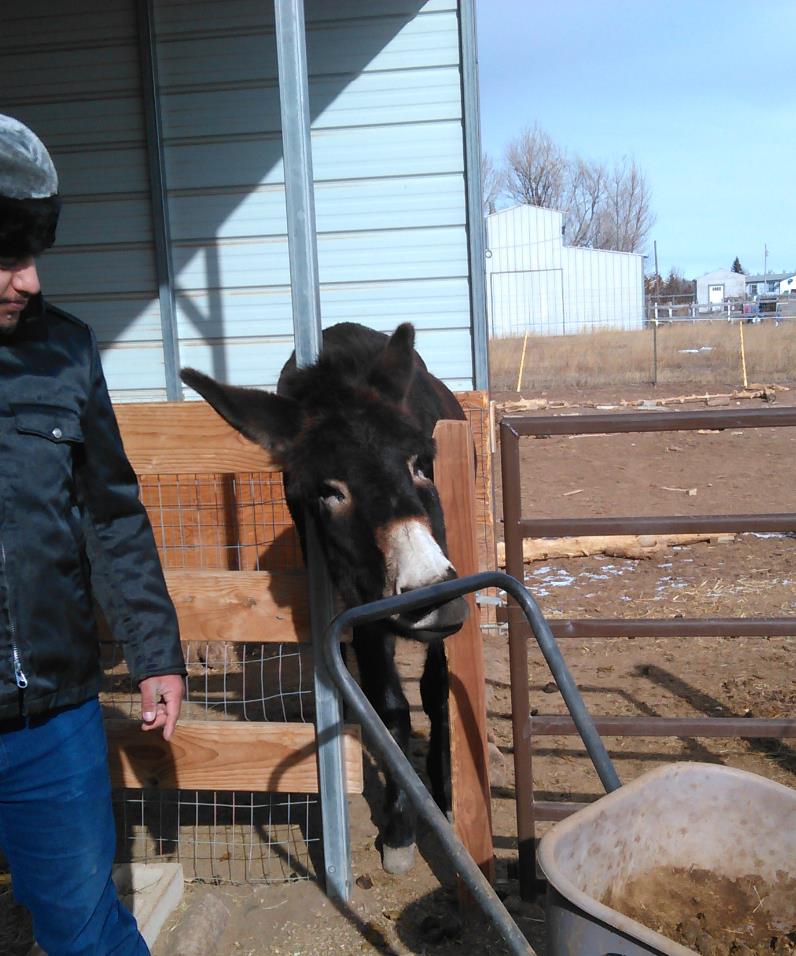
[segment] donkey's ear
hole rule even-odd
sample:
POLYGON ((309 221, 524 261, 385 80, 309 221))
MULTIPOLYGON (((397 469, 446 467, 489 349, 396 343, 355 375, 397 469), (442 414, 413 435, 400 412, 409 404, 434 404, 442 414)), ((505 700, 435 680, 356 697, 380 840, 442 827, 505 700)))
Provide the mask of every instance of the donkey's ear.
POLYGON ((251 440, 277 456, 283 456, 301 428, 301 414, 298 404, 291 399, 256 389, 224 385, 197 370, 186 368, 180 372, 182 381, 201 395, 229 424, 251 440))
POLYGON ((403 401, 411 383, 414 369, 414 327, 409 323, 404 323, 396 329, 383 350, 376 359, 368 374, 368 383, 389 399, 399 403, 403 401))

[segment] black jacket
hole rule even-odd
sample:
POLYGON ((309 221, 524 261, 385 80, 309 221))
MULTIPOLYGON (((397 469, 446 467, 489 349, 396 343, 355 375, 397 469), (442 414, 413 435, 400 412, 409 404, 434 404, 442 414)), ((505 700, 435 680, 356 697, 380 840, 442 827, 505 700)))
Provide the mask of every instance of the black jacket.
POLYGON ((0 719, 45 712, 64 705, 82 702, 97 694, 101 677, 92 591, 122 645, 132 679, 185 672, 174 608, 167 592, 148 518, 139 500, 137 481, 125 454, 107 390, 93 333, 86 324, 36 298, 30 303, 13 335, 0 337, 0 601, 3 609, 0 636, 0 719))

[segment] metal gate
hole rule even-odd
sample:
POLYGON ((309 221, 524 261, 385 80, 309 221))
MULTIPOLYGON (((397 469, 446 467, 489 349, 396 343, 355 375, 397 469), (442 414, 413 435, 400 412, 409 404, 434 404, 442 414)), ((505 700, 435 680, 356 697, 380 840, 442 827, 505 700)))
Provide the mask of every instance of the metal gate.
MULTIPOLYGON (((674 414, 661 412, 503 418, 500 427, 503 510, 507 573, 516 579, 523 580, 523 538, 586 535, 748 532, 796 532, 796 513, 636 517, 632 516, 576 518, 523 518, 521 509, 520 439, 567 435, 796 426, 796 408, 689 411, 674 414)), ((575 734, 575 727, 568 717, 531 715, 528 690, 527 627, 518 606, 510 600, 508 611, 515 783, 521 894, 526 899, 533 894, 535 878, 534 849, 536 820, 558 820, 579 809, 580 804, 534 800, 531 746, 535 735, 575 734)), ((787 618, 565 619, 551 622, 552 633, 558 638, 733 636, 759 637, 796 635, 796 617, 787 618)), ((796 719, 609 717, 594 717, 597 732, 618 736, 683 736, 765 738, 796 737, 796 719)))

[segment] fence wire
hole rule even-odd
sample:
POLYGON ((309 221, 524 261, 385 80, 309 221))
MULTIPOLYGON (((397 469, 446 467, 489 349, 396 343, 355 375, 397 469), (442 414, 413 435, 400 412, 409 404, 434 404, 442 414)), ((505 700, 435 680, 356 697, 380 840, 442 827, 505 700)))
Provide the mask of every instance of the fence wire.
MULTIPOLYGON (((315 851, 320 852, 319 800, 316 795, 217 791, 122 789, 114 794, 117 823, 117 855, 119 862, 181 862, 187 879, 217 882, 271 883, 310 878, 316 871, 315 851)), ((231 475, 141 476, 141 497, 147 507, 164 568, 195 569, 294 571, 302 567, 300 547, 287 509, 279 473, 231 475)), ((188 676, 184 720, 312 722, 314 717, 311 647, 295 644, 188 641, 184 643, 188 676)), ((140 700, 127 672, 118 644, 103 640, 104 682, 102 700, 106 716, 140 718, 140 700)))

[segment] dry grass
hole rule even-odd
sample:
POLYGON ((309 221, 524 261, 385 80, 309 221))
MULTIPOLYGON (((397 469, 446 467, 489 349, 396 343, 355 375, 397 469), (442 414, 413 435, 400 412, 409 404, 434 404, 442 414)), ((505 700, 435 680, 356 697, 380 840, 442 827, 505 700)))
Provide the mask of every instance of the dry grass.
MULTIPOLYGON (((521 390, 558 385, 576 387, 650 383, 653 379, 653 333, 651 329, 635 331, 601 331, 570 336, 528 336, 521 390)), ((658 382, 742 386, 739 325, 705 321, 659 327, 657 336, 658 382)), ((746 358, 748 382, 772 384, 792 381, 796 368, 796 321, 787 321, 778 326, 771 322, 742 326, 746 358)), ((523 346, 522 337, 490 340, 490 367, 492 388, 498 391, 516 389, 523 346)))

